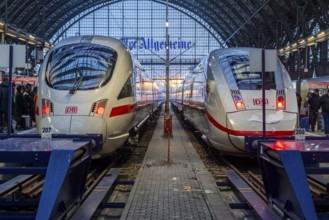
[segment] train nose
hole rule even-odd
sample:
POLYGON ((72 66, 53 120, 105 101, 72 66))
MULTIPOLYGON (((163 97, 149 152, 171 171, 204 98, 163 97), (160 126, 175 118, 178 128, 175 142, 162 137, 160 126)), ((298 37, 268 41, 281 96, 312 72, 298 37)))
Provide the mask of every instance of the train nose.
POLYGON ((71 133, 75 132, 79 132, 81 134, 93 133, 94 134, 103 134, 104 137, 106 133, 106 123, 104 119, 100 117, 80 116, 72 116, 70 130, 71 133))
MULTIPOLYGON (((251 110, 253 111, 248 111, 229 113, 227 115, 227 128, 234 133, 241 134, 241 136, 258 136, 262 130, 263 121, 262 112, 261 110, 251 110)), ((283 135, 285 130, 288 133, 285 135, 291 135, 291 133, 295 128, 297 117, 296 113, 284 112, 286 111, 267 110, 265 119, 266 123, 266 130, 270 132, 274 135, 283 135)))
POLYGON ((73 134, 103 134, 104 137, 106 133, 106 123, 104 119, 99 117, 81 116, 53 116, 49 117, 43 118, 41 124, 42 124, 41 131, 42 133, 42 130, 46 129, 50 130, 50 133, 73 134))

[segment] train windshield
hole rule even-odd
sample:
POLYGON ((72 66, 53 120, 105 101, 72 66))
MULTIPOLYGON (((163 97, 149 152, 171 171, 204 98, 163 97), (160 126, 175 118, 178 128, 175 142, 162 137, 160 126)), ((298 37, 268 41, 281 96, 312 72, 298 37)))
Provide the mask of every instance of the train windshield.
MULTIPOLYGON (((234 82, 240 90, 262 90, 262 72, 250 72, 249 69, 250 64, 248 55, 240 54, 242 55, 233 55, 233 54, 225 57, 224 59, 220 60, 222 67, 227 70, 225 76, 229 84, 234 82)), ((274 72, 265 72, 265 89, 267 90, 272 89, 276 89, 275 74, 274 72)))
POLYGON ((74 92, 76 90, 90 90, 104 86, 111 78, 117 58, 117 53, 111 48, 101 45, 84 43, 80 44, 76 44, 66 45, 52 51, 48 60, 46 74, 46 81, 48 85, 55 89, 62 90, 69 90, 74 92))

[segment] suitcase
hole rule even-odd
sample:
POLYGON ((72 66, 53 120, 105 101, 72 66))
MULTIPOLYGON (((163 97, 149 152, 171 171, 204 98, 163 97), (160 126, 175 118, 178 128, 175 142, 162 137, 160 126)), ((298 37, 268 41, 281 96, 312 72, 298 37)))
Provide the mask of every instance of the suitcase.
POLYGON ((31 128, 32 127, 31 118, 29 115, 22 115, 22 119, 23 117, 25 121, 25 127, 27 128, 31 128))
POLYGON ((309 131, 309 117, 303 117, 302 119, 301 117, 300 123, 300 127, 306 129, 304 130, 309 131))

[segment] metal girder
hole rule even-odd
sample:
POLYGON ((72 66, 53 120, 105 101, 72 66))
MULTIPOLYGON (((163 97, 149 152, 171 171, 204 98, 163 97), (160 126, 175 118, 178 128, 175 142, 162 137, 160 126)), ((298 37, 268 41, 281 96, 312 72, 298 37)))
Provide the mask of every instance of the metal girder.
POLYGON ((18 25, 23 18, 24 18, 24 14, 29 12, 29 10, 25 10, 29 7, 30 3, 29 1, 19 0, 14 0, 13 3, 9 5, 8 10, 9 19, 11 22, 12 23, 18 23, 18 25))
MULTIPOLYGON (((222 46, 222 47, 226 47, 222 40, 222 36, 220 34, 217 30, 218 29, 220 30, 222 34, 227 31, 222 27, 222 26, 215 17, 212 16, 216 15, 216 13, 208 3, 209 2, 203 2, 203 5, 198 2, 194 1, 193 5, 188 1, 183 0, 183 1, 176 2, 174 3, 170 3, 170 6, 182 12, 197 21, 215 37, 222 46), (211 16, 209 16, 209 10, 212 11, 211 16), (204 9, 202 10, 195 10, 197 9, 204 9)), ((161 1, 154 0, 157 2, 161 3, 161 1)))
POLYGON ((327 0, 318 0, 318 7, 315 6, 313 1, 310 1, 309 4, 311 5, 313 13, 316 19, 317 23, 319 23, 320 27, 324 29, 328 28, 329 24, 329 5, 327 0), (322 10, 322 14, 321 12, 322 10), (320 16, 321 15, 323 16, 320 16))
MULTIPOLYGON (((239 22, 239 26, 238 24, 237 29, 240 25, 242 23, 249 18, 249 16, 253 14, 252 11, 254 10, 254 6, 250 7, 252 5, 241 4, 234 6, 234 10, 241 16, 241 20, 239 22), (241 8, 240 10, 237 8, 241 8)), ((248 29, 251 33, 255 33, 258 26, 259 28, 259 25, 257 25, 257 23, 259 21, 251 20, 249 24, 247 24, 246 27, 248 26, 248 28, 253 28, 252 30, 248 29), (255 23, 253 26, 252 23, 255 23)), ((250 38, 253 38, 252 35, 248 35, 248 36, 240 34, 239 34, 235 36, 234 35, 235 40, 241 42, 246 41, 246 37, 247 38, 248 42, 250 38), (240 37, 241 36, 243 37, 240 37)), ((234 46, 233 44, 232 46, 234 46)))
POLYGON ((60 27, 65 25, 65 23, 69 21, 75 17, 80 12, 90 11, 90 9, 99 8, 99 6, 105 5, 107 1, 106 0, 98 1, 88 0, 89 1, 84 1, 77 4, 71 5, 68 3, 72 1, 67 1, 67 5, 65 15, 64 14, 63 16, 61 12, 62 8, 58 8, 57 10, 47 17, 43 23, 35 29, 34 30, 35 34, 40 34, 44 33, 44 38, 45 38, 49 39, 54 32, 56 32, 60 27), (53 20, 57 20, 59 22, 54 23, 50 22, 53 20))
MULTIPOLYGON (((210 23, 210 24, 205 21, 208 20, 216 20, 213 18, 211 18, 206 15, 199 15, 190 11, 185 8, 190 7, 190 4, 185 1, 184 1, 180 3, 183 5, 178 5, 178 3, 174 4, 174 3, 170 4, 170 6, 180 11, 195 20, 212 34, 218 41, 224 47, 226 47, 222 40, 221 41, 221 37, 218 32, 217 29, 211 28, 214 27, 218 27, 214 24, 210 23), (205 16, 203 18, 199 17, 201 16, 205 16)), ((49 39, 52 35, 53 36, 52 41, 55 42, 58 40, 62 33, 70 27, 80 19, 81 19, 87 15, 98 9, 107 5, 113 4, 122 1, 120 0, 115 0, 111 1, 108 1, 90 8, 89 8, 81 13, 73 17, 56 32, 51 32, 51 30, 57 30, 54 28, 49 28, 51 27, 46 28, 45 36, 44 37, 49 39)), ((155 0, 153 1, 159 3, 163 4, 163 0, 155 0)))
POLYGON ((26 8, 23 9, 19 15, 15 18, 10 19, 17 27, 23 29, 26 22, 30 22, 31 16, 34 16, 34 14, 36 10, 37 5, 36 1, 33 1, 26 5, 26 8))
POLYGON ((232 35, 228 37, 225 41, 226 42, 230 40, 234 35, 240 31, 240 29, 241 29, 252 19, 258 14, 260 10, 262 10, 269 1, 269 0, 268 1, 255 11, 254 14, 253 14, 243 23, 242 23, 240 27, 236 29, 236 31, 231 34, 232 35))
MULTIPOLYGON (((48 30, 47 24, 48 25, 50 29, 54 26, 58 26, 65 23, 64 19, 65 20, 70 20, 67 18, 80 11, 84 11, 89 6, 93 7, 93 1, 89 0, 88 1, 84 1, 79 3, 74 3, 74 1, 66 1, 62 3, 62 7, 57 7, 52 13, 47 16, 46 21, 43 21, 41 25, 37 25, 39 26, 37 30, 41 31, 42 32, 42 29, 47 28, 47 29, 43 30, 43 31, 48 30), (50 21, 57 20, 55 24, 50 21)), ((30 29, 34 32, 35 28, 36 29, 34 24, 38 21, 35 15, 32 20, 26 26, 26 28, 30 29)), ((50 7, 47 4, 46 8, 50 7)))
POLYGON ((231 6, 226 0, 222 1, 214 3, 214 4, 218 5, 219 10, 220 9, 224 7, 223 6, 224 4, 226 8, 223 11, 222 9, 223 13, 218 12, 218 16, 221 16, 223 19, 223 21, 230 30, 230 32, 226 35, 221 36, 224 38, 225 38, 234 31, 235 28, 239 26, 239 23, 244 19, 240 17, 240 19, 236 18, 240 16, 237 16, 237 14, 239 14, 236 9, 236 8, 231 6), (229 13, 227 9, 230 7, 231 8, 235 16, 236 17, 231 16, 233 15, 229 13), (230 21, 232 22, 229 22, 225 19, 222 17, 227 16, 228 16, 230 21), (230 27, 230 23, 235 23, 230 27))
MULTIPOLYGON (((288 20, 287 16, 286 15, 285 10, 281 5, 277 4, 274 7, 273 5, 273 1, 269 2, 269 7, 273 12, 274 15, 276 15, 276 20, 279 21, 288 20)), ((284 29, 285 33, 286 31, 286 36, 288 36, 290 41, 294 40, 293 39, 292 32, 291 34, 290 29, 287 28, 287 25, 283 24, 283 21, 281 24, 284 29)), ((283 39, 278 36, 278 41, 281 41, 281 45, 283 40, 283 39)), ((277 35, 280 33, 276 33, 277 35)), ((280 45, 276 45, 277 47, 280 45)), ((277 32, 279 31, 277 30, 276 30, 277 32)))
POLYGON ((113 3, 121 1, 122 0, 113 0, 111 1, 107 1, 111 3, 105 3, 97 5, 98 6, 91 7, 72 18, 67 22, 60 27, 59 29, 53 28, 52 31, 49 31, 49 27, 47 27, 47 31, 48 30, 45 34, 45 38, 49 39, 52 37, 53 40, 54 38, 53 42, 57 42, 57 41, 61 36, 61 34, 69 28, 79 20, 86 16, 87 15, 100 8, 113 3))
MULTIPOLYGON (((195 0, 191 1, 187 0, 170 0, 169 3, 172 7, 179 10, 197 21, 204 27, 224 46, 226 46, 222 38, 226 39, 226 43, 231 46, 240 46, 247 41, 251 42, 256 40, 260 33, 267 38, 266 44, 272 47, 276 45, 277 36, 275 25, 277 20, 283 20, 284 35, 282 39, 281 45, 294 41, 311 33, 314 28, 327 29, 329 26, 328 0, 316 0, 312 1, 300 0, 284 0, 270 1, 263 12, 257 11, 258 6, 266 1, 241 0, 237 1, 229 0, 195 0), (298 6, 303 6, 308 8, 300 14, 298 24, 297 23, 297 10, 298 6), (296 36, 297 25, 304 31, 299 30, 296 36), (248 19, 253 15, 253 19, 248 19)), ((75 0, 2 0, 0 3, 0 20, 6 21, 7 25, 48 40, 61 29, 64 30, 74 22, 80 18, 103 5, 108 5, 121 0, 89 0, 85 1, 75 0)), ((154 0, 155 2, 164 3, 164 0, 154 0)))
MULTIPOLYGON (((259 20, 257 19, 252 19, 247 23, 246 23, 244 27, 240 29, 243 31, 239 31, 234 37, 231 38, 240 39, 244 39, 244 46, 253 46, 258 45, 258 39, 257 35, 262 32, 261 26, 262 28, 262 26, 259 20), (248 33, 252 33, 247 35, 246 35, 244 31, 242 30, 248 30, 248 33), (252 28, 253 28, 253 30, 249 29, 252 28)), ((247 17, 239 23, 242 24, 252 16, 257 9, 257 5, 253 4, 247 6, 247 4, 241 4, 240 6, 242 7, 244 11, 247 11, 247 17)), ((248 2, 249 3, 251 3, 250 0, 246 2, 248 2)))

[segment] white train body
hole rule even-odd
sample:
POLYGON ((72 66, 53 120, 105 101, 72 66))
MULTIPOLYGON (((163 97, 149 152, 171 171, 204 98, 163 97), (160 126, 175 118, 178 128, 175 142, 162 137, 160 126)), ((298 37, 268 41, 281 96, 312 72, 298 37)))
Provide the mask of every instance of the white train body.
MULTIPOLYGON (((212 51, 207 58, 197 66, 193 72, 184 81, 184 86, 176 91, 172 98, 174 104, 183 111, 184 117, 188 120, 199 130, 204 134, 211 146, 227 154, 242 155, 246 153, 245 136, 262 136, 263 130, 262 97, 262 83, 261 72, 249 72, 249 52, 254 49, 248 48, 235 48, 233 49, 223 49, 212 51)), ((297 106, 296 95, 290 77, 285 69, 277 58, 276 63, 277 67, 275 72, 268 72, 265 76, 265 82, 266 136, 289 136, 293 135, 297 120, 297 106)))
POLYGON ((162 96, 158 91, 156 85, 142 73, 140 64, 133 59, 128 49, 118 40, 100 36, 77 36, 61 41, 48 53, 40 70, 38 96, 36 106, 36 124, 38 133, 63 134, 103 134, 103 147, 100 153, 101 157, 112 152, 122 146, 129 136, 129 132, 132 128, 156 109, 162 96))

